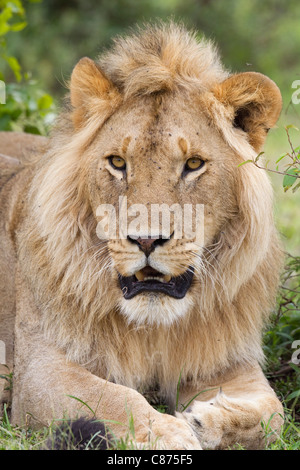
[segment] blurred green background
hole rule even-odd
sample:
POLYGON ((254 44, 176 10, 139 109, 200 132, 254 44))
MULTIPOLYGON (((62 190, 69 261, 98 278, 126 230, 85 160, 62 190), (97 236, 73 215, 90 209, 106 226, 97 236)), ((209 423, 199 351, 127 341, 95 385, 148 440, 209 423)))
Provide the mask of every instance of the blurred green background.
MULTIPOLYGON (((283 96, 283 111, 277 127, 270 132, 265 148, 265 155, 269 168, 276 169, 276 161, 282 154, 291 151, 284 126, 292 124, 300 129, 300 105, 291 103, 293 81, 300 80, 300 0, 114 0, 30 0, 23 1, 25 12, 15 11, 19 23, 26 21, 27 25, 5 33, 1 29, 1 9, 10 4, 7 0, 0 0, 0 42, 5 37, 6 56, 17 58, 17 65, 0 57, 2 79, 11 84, 7 104, 11 113, 15 112, 15 102, 19 100, 25 108, 12 125, 0 105, 0 129, 19 129, 21 120, 27 123, 23 128, 28 131, 46 133, 57 111, 60 100, 66 91, 66 83, 75 64, 82 56, 96 58, 99 53, 110 45, 114 36, 125 33, 135 24, 159 18, 179 20, 212 40, 217 44, 226 67, 235 73, 252 70, 266 74, 278 84, 283 96), (40 123, 36 125, 27 118, 36 112, 40 123)), ((275 213, 277 223, 285 241, 286 249, 295 255, 299 254, 300 240, 300 191, 293 193, 291 189, 284 193, 281 176, 270 173, 274 186, 276 202, 275 213)), ((290 128, 290 136, 294 147, 300 146, 299 131, 290 128)), ((285 158, 279 163, 278 171, 284 171, 286 162, 285 158)), ((18 7, 18 1, 14 0, 10 3, 18 7)))

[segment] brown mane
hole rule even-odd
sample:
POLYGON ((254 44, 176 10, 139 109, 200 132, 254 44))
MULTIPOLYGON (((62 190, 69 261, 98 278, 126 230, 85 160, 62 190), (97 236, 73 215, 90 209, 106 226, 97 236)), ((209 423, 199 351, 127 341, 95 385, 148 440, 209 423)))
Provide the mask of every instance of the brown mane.
POLYGON ((173 91, 178 88, 192 90, 196 88, 201 91, 207 91, 215 84, 224 80, 228 75, 221 63, 216 48, 213 43, 205 39, 197 40, 196 33, 187 32, 185 28, 177 24, 162 24, 139 29, 136 33, 130 36, 117 38, 112 49, 99 58, 98 62, 101 68, 127 99, 140 95, 164 91, 173 91))
MULTIPOLYGON (((105 102, 97 104, 97 115, 92 113, 81 128, 75 132, 72 122, 72 108, 62 116, 53 137, 49 152, 40 162, 32 183, 29 199, 30 212, 21 250, 31 280, 35 285, 39 303, 42 307, 44 329, 49 339, 66 352, 69 360, 81 363, 91 371, 123 384, 137 388, 159 380, 166 392, 175 386, 182 369, 182 381, 204 379, 208 380, 228 368, 242 363, 249 364, 263 360, 261 345, 261 330, 273 301, 278 282, 278 271, 281 255, 272 219, 272 190, 266 175, 251 165, 245 165, 240 168, 236 189, 239 211, 224 228, 205 255, 206 271, 197 275, 198 291, 193 310, 170 328, 128 325, 116 306, 117 288, 111 284, 111 263, 106 245, 95 241, 95 223, 86 192, 86 167, 81 155, 112 110, 105 102)), ((208 116, 242 160, 252 158, 255 153, 239 132, 231 129, 228 118, 229 114, 209 91, 228 77, 212 44, 186 32, 183 28, 172 24, 164 27, 153 27, 128 38, 116 40, 114 49, 98 59, 98 65, 116 87, 123 100, 162 91, 187 93, 197 88, 202 94, 208 116)))

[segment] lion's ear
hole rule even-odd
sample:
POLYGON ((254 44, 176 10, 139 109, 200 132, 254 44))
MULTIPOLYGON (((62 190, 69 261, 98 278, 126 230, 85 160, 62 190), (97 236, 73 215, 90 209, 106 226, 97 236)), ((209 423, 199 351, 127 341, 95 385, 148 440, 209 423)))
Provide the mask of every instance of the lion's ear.
POLYGON ((224 105, 233 109, 233 125, 241 129, 246 132, 250 143, 256 151, 259 151, 265 139, 268 130, 275 125, 279 117, 282 106, 282 101, 281 94, 276 84, 270 79, 262 74, 254 72, 243 73, 232 75, 223 82, 215 87, 213 91, 216 98, 224 105))
POLYGON ((90 116, 95 115, 99 118, 103 117, 105 119, 120 100, 120 95, 114 86, 99 68, 95 62, 87 57, 83 57, 75 66, 72 73, 70 83, 70 91, 71 103, 73 110, 72 118, 76 128, 81 126, 90 116))

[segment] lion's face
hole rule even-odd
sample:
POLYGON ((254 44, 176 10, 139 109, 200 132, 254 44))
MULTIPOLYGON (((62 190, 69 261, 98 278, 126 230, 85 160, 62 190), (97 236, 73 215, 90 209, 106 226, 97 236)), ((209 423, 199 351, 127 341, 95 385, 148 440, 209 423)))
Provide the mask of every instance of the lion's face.
MULTIPOLYGON (((248 239, 258 233, 262 251, 269 241, 257 225, 263 218, 269 203, 259 197, 262 178, 251 169, 239 169, 237 165, 260 149, 268 129, 276 123, 281 107, 281 95, 275 84, 268 78, 252 72, 230 76, 224 72, 214 51, 210 45, 203 46, 184 34, 176 32, 153 40, 147 36, 120 44, 97 64, 88 58, 81 59, 72 72, 70 86, 71 116, 74 132, 64 155, 64 164, 75 171, 69 178, 77 184, 71 196, 78 202, 82 196, 85 202, 73 210, 74 215, 79 210, 81 215, 88 212, 88 216, 80 221, 86 238, 88 230, 86 221, 92 212, 94 222, 98 222, 97 230, 99 251, 103 256, 97 273, 92 267, 93 277, 85 282, 90 296, 88 303, 94 302, 92 294, 97 289, 92 279, 99 279, 104 270, 110 273, 111 301, 131 322, 170 325, 196 304, 203 281, 203 272, 216 280, 220 268, 224 272, 224 263, 229 265, 224 282, 233 287, 225 294, 232 297, 245 278, 240 265, 230 272, 230 261, 243 242, 245 257, 251 260, 247 277, 257 262, 257 256, 252 249, 255 241, 248 239), (163 205, 169 209, 169 216, 154 215, 152 211, 163 205), (212 245, 218 245, 222 260, 211 255, 212 245), (80 175, 76 159, 79 149, 84 148, 84 155, 80 152, 80 175), (88 197, 89 211, 85 210, 88 197)), ((90 267, 97 259, 97 253, 93 253, 90 267)))
POLYGON ((113 286, 118 286, 118 305, 130 321, 170 324, 189 310, 196 296, 198 275, 204 268, 203 255, 208 252, 217 235, 236 209, 235 190, 235 177, 238 161, 215 128, 210 127, 208 118, 203 111, 204 104, 198 96, 166 96, 144 97, 123 104, 104 125, 88 151, 89 167, 88 182, 89 200, 98 223, 98 236, 106 239, 110 259, 112 263, 111 273, 113 286), (168 208, 176 208, 177 219, 173 209, 155 219, 156 210, 163 204, 168 208), (114 215, 110 222, 111 231, 108 235, 108 219, 103 217, 113 210, 114 215), (106 235, 100 230, 106 228, 106 235))

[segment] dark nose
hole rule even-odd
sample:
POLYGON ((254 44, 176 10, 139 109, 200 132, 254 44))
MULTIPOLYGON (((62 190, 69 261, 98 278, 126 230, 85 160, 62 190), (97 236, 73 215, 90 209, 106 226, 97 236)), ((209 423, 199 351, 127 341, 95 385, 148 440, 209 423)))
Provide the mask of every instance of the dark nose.
POLYGON ((128 235, 127 238, 131 243, 137 244, 140 250, 144 252, 147 257, 154 251, 157 246, 162 245, 167 242, 170 238, 162 238, 162 236, 156 237, 146 237, 144 238, 140 237, 136 237, 128 235))

